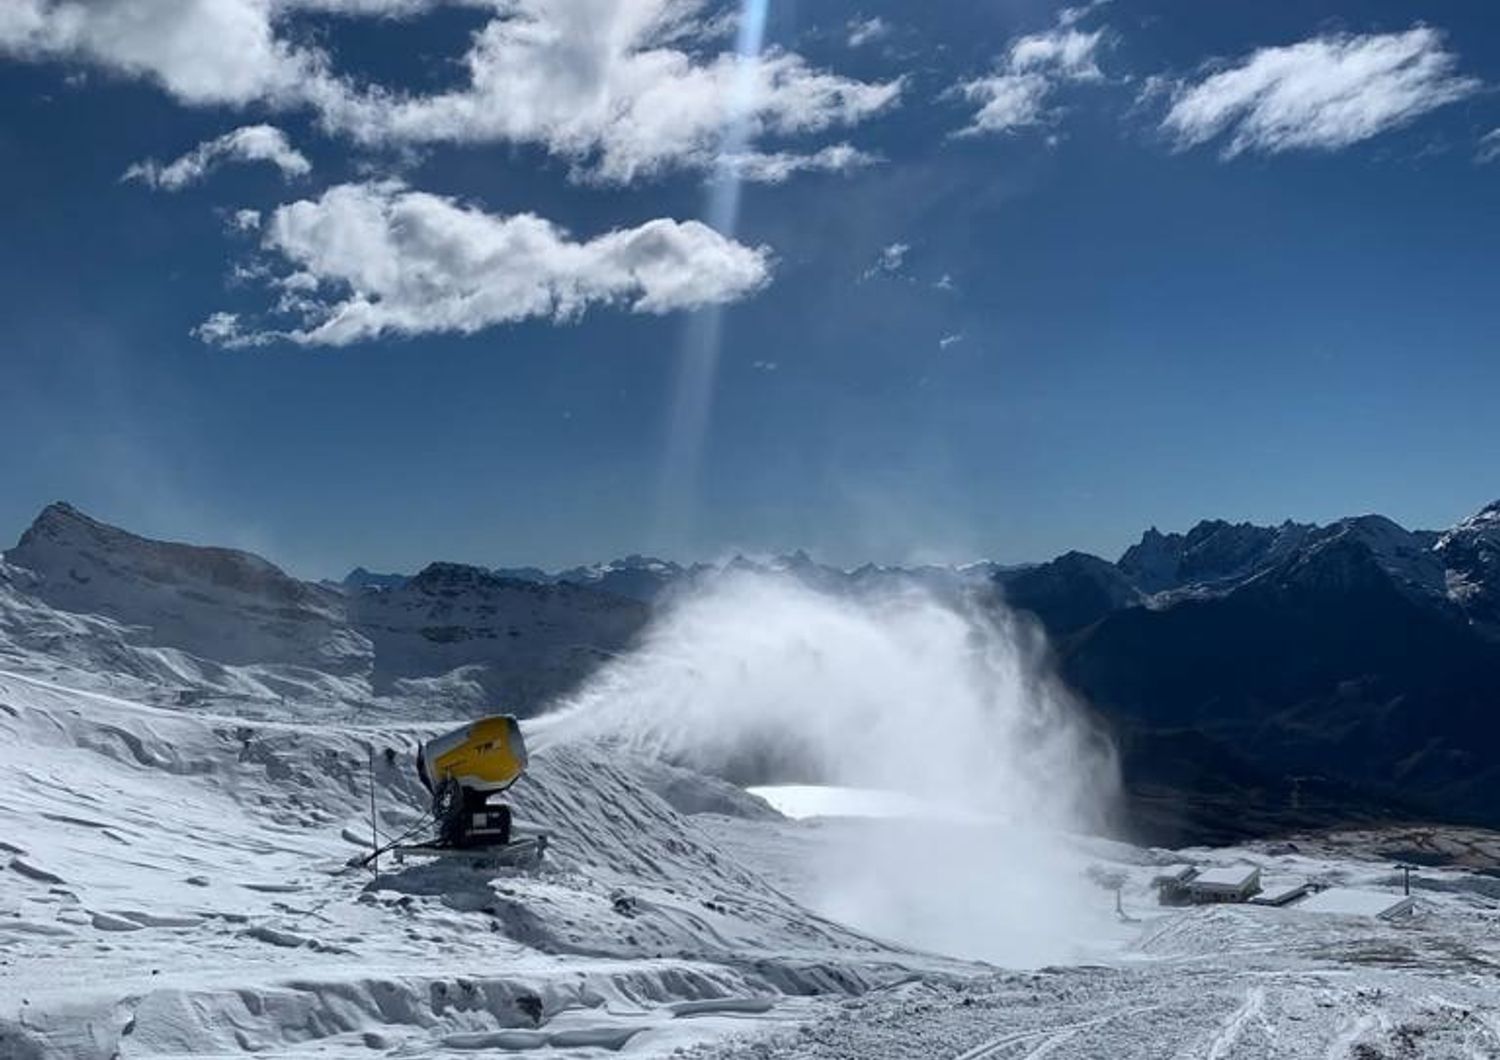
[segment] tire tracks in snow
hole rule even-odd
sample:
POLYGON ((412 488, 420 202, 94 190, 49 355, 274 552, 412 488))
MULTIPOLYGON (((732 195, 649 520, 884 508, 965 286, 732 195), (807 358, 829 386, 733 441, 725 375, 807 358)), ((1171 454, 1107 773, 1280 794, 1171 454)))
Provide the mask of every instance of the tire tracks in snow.
POLYGON ((1241 1037, 1247 1025, 1253 1020, 1261 1017, 1264 1010, 1266 996, 1264 986, 1253 986, 1246 991, 1245 998, 1240 1007, 1231 1015, 1211 1041, 1206 1056, 1208 1060, 1223 1060, 1241 1037))
POLYGON ((1119 1019, 1160 1010, 1167 1007, 1164 1003, 1140 1006, 1132 1006, 1089 1019, 1062 1025, 1006 1034, 983 1043, 959 1055, 955 1060, 983 1060, 1000 1056, 1012 1046, 1027 1044, 1037 1039, 1044 1039, 1039 1045, 1024 1054, 1024 1060, 1039 1060, 1053 1049, 1082 1031, 1119 1019))

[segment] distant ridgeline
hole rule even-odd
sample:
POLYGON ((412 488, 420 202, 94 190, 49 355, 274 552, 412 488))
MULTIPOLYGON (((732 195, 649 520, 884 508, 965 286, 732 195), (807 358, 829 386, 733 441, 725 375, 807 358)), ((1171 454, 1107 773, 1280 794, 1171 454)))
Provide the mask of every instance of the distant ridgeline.
POLYGON ((732 571, 773 572, 837 594, 915 586, 1029 614, 1049 633, 1060 671, 1116 733, 1129 789, 1129 823, 1142 839, 1210 841, 1360 819, 1439 817, 1500 826, 1500 589, 1500 502, 1443 532, 1409 531, 1380 516, 1351 517, 1326 526, 1201 523, 1185 534, 1148 532, 1115 563, 1076 551, 1036 566, 830 568, 799 554, 690 567, 642 556, 554 573, 434 563, 412 576, 355 570, 340 583, 304 583, 249 552, 148 540, 91 519, 64 503, 47 507, 0 564, 0 667, 88 674, 98 684, 159 702, 201 703, 252 716, 258 704, 285 699, 336 712, 408 710, 427 716, 471 714, 499 702, 521 713, 536 711, 634 642, 655 607, 675 592, 732 571))

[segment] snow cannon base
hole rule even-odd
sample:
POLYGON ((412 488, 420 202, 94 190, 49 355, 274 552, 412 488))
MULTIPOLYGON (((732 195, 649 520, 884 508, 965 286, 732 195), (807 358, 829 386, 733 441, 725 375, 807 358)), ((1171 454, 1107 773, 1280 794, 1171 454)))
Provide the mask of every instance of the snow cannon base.
POLYGON ((408 857, 454 859, 467 862, 477 867, 534 867, 539 864, 546 850, 549 836, 543 833, 502 844, 453 846, 434 843, 397 845, 389 850, 398 864, 403 864, 408 857))

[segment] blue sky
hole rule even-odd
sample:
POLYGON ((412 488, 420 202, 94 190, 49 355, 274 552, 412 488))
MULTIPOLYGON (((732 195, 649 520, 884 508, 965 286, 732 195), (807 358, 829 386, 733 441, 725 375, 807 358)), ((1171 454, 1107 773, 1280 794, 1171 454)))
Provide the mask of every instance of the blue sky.
POLYGON ((0 15, 0 307, 5 413, 0 419, 0 527, 16 535, 46 501, 62 498, 141 533, 253 547, 303 574, 337 574, 355 564, 408 571, 433 558, 552 567, 644 550, 686 558, 803 547, 832 562, 1043 558, 1072 547, 1114 556, 1149 524, 1178 530, 1201 518, 1321 520, 1377 509, 1411 526, 1444 526, 1500 494, 1499 431, 1500 17, 1488 3, 1263 5, 1125 0, 1072 9, 1038 3, 751 3, 749 28, 742 6, 675 0, 553 0, 458 4, 411 0, 106 0, 90 5, 22 0, 0 15))

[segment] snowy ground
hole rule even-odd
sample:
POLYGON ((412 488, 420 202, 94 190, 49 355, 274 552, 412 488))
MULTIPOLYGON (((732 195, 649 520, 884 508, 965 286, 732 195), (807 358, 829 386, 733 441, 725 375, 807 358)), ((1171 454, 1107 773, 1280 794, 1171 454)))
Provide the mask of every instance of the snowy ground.
POLYGON ((1397 922, 1256 907, 1161 910, 1150 883, 1163 864, 1256 862, 1270 882, 1307 880, 1399 894, 1399 880, 1372 837, 1220 850, 1148 851, 1081 837, 1033 849, 1023 831, 974 820, 943 821, 830 795, 841 814, 786 821, 755 800, 707 778, 578 746, 546 746, 513 798, 520 817, 557 835, 544 871, 490 873, 447 864, 388 866, 378 882, 346 865, 368 837, 368 761, 373 746, 382 832, 395 836, 415 823, 425 800, 408 765, 420 726, 366 728, 239 719, 157 708, 0 673, 0 1058, 208 1055, 437 1057, 543 1049, 543 1055, 747 1057, 1263 1057, 1500 1057, 1500 878, 1468 869, 1422 869, 1415 915, 1397 922), (958 879, 941 871, 946 846, 985 849, 980 878, 958 879), (1038 914, 1056 896, 1035 892, 1036 882, 1076 899, 1065 923, 1038 914), (1125 920, 1091 874, 1120 874, 1125 920), (962 958, 1010 958, 1006 972, 962 958))

